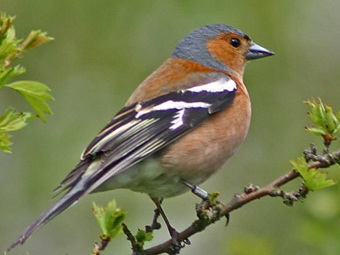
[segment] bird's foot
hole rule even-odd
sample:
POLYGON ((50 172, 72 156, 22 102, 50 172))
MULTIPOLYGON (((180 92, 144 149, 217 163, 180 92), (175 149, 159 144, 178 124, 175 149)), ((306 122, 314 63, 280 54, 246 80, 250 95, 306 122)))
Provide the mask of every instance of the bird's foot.
MULTIPOLYGON (((197 204, 196 205, 196 211, 198 218, 204 220, 204 221, 215 222, 221 218, 221 211, 224 206, 222 203, 217 200, 217 198, 219 194, 215 192, 216 193, 209 193, 209 195, 207 199, 203 199, 201 203, 197 204)), ((227 220, 226 225, 228 225, 230 217, 229 213, 225 215, 225 216, 227 220)))
POLYGON ((170 247, 170 253, 168 253, 172 255, 177 254, 179 254, 181 250, 181 249, 185 247, 185 245, 190 245, 191 243, 189 239, 187 238, 181 238, 179 232, 178 232, 173 228, 171 227, 169 230, 169 232, 171 236, 172 240, 172 244, 170 247))
POLYGON ((160 217, 160 213, 159 209, 155 209, 154 211, 154 215, 151 225, 149 225, 145 226, 145 231, 148 232, 153 232, 155 230, 159 230, 161 228, 161 224, 158 221, 159 215, 160 217))

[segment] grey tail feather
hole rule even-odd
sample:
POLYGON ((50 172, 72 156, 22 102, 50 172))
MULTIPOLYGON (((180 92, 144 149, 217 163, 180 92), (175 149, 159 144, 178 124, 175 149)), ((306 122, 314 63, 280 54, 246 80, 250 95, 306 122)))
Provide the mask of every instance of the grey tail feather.
POLYGON ((78 199, 86 193, 86 191, 78 189, 77 190, 73 189, 72 189, 61 198, 55 203, 46 210, 28 227, 26 229, 17 239, 14 243, 13 243, 5 250, 4 254, 6 254, 15 247, 20 244, 23 244, 28 239, 38 230, 42 227, 48 222, 69 207, 73 204, 78 201, 78 199))

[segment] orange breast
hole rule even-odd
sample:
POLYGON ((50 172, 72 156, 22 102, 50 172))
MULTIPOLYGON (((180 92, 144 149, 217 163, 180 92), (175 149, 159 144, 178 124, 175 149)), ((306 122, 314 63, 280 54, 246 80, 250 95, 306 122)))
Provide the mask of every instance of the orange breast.
POLYGON ((250 117, 251 113, 250 102, 248 94, 244 86, 238 92, 231 106, 221 112, 214 115, 207 121, 203 123, 199 126, 162 151, 162 164, 166 171, 179 175, 184 179, 194 184, 198 184, 204 181, 211 175, 217 171, 235 152, 243 142, 247 134, 250 122, 250 117))

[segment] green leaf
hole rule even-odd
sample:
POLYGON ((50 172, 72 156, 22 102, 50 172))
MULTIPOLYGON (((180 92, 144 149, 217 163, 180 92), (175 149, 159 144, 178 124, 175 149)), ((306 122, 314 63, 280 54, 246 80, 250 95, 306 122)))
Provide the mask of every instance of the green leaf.
POLYGON ((5 14, 1 13, 0 16, 0 59, 2 63, 1 62, 2 65, 0 69, 1 69, 8 66, 12 61, 12 60, 16 58, 21 50, 19 46, 18 46, 21 41, 21 40, 16 38, 16 35, 15 30, 13 25, 15 17, 10 17, 5 14))
MULTIPOLYGON (((14 21, 15 17, 11 17, 6 15, 6 14, 1 12, 0 15, 0 34, 2 35, 6 35, 8 30, 13 26, 14 21)), ((3 37, 0 37, 0 43, 3 39, 3 37)))
POLYGON ((310 107, 310 111, 308 114, 312 122, 316 123, 316 127, 307 127, 306 130, 318 136, 322 136, 327 139, 331 140, 335 140, 335 135, 339 132, 340 128, 340 122, 339 117, 340 114, 335 115, 331 106, 323 104, 320 98, 317 102, 315 99, 311 99, 304 102, 310 107))
POLYGON ((12 144, 12 142, 10 142, 11 135, 7 133, 4 133, 0 132, 0 149, 5 152, 7 153, 11 153, 10 147, 12 144))
POLYGON ((323 172, 319 169, 310 168, 303 157, 299 157, 298 159, 290 161, 294 168, 301 176, 304 180, 306 186, 308 190, 314 191, 328 187, 335 185, 335 181, 331 179, 328 179, 328 174, 327 172, 323 172))
POLYGON ((40 118, 44 121, 46 121, 45 115, 43 114, 52 114, 52 112, 47 102, 53 100, 53 98, 50 93, 50 89, 45 85, 39 82, 31 81, 19 81, 10 84, 4 85, 7 87, 13 89, 23 95, 27 101, 28 101, 39 117, 40 118))
POLYGON ((143 247, 145 242, 148 242, 152 240, 153 239, 153 235, 152 232, 147 232, 144 230, 139 229, 136 235, 135 236, 137 244, 141 247, 143 247))
POLYGON ((26 126, 28 120, 33 118, 32 114, 28 112, 26 112, 20 113, 15 111, 14 109, 10 108, 2 115, 0 117, 0 132, 9 132, 18 130, 26 126))
POLYGON ((21 41, 17 39, 15 37, 15 30, 13 26, 14 21, 14 17, 9 17, 1 12, 0 17, 0 59, 1 59, 8 55, 8 53, 12 53, 16 48, 17 44, 21 41))
POLYGON ((218 204, 218 200, 217 199, 220 194, 219 192, 211 192, 210 194, 209 192, 209 197, 208 197, 210 205, 212 206, 216 206, 218 204))
POLYGON ((23 67, 19 65, 17 65, 13 67, 9 67, 4 69, 0 69, 0 88, 4 86, 9 80, 26 72, 26 69, 23 67))
POLYGON ((55 38, 49 37, 48 37, 46 32, 43 32, 39 30, 35 30, 37 31, 31 31, 27 38, 24 41, 20 46, 24 52, 39 46, 50 41, 54 39, 55 38))
POLYGON ((320 128, 310 127, 305 127, 306 130, 311 133, 317 136, 322 136, 326 134, 324 130, 320 128))
POLYGON ((327 105, 325 105, 325 125, 327 129, 328 129, 330 134, 335 135, 340 126, 339 120, 338 120, 336 116, 333 112, 333 110, 331 106, 327 105))
POLYGON ((4 151, 5 152, 9 153, 11 152, 10 147, 12 144, 12 142, 10 142, 11 135, 10 135, 6 132, 9 132, 16 131, 21 129, 27 125, 27 121, 36 117, 31 114, 32 113, 26 112, 20 113, 11 108, 8 108, 5 113, 0 116, 0 149, 4 151))
POLYGON ((98 224, 100 227, 103 234, 111 239, 121 233, 122 233, 122 228, 121 224, 125 218, 126 216, 126 211, 116 207, 116 203, 115 200, 110 201, 105 207, 100 206, 95 203, 93 203, 93 212, 98 224))
POLYGON ((305 102, 310 108, 311 111, 308 113, 311 120, 313 122, 319 126, 323 126, 324 122, 325 121, 323 121, 325 117, 324 114, 324 108, 322 103, 320 99, 319 98, 319 102, 318 102, 314 99, 310 99, 305 102))
MULTIPOLYGON (((7 58, 9 56, 15 55, 17 52, 16 46, 19 41, 20 40, 12 40, 8 39, 9 40, 3 40, 0 45, 0 59, 3 60, 7 58)), ((7 39, 6 36, 4 35, 0 35, 1 36, 5 39, 7 39)), ((14 31, 12 28, 11 31, 14 31)))

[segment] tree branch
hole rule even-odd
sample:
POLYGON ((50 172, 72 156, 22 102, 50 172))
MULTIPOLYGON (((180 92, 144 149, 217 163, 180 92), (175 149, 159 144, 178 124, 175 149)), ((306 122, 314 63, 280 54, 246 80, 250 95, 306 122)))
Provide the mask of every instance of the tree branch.
MULTIPOLYGON (((186 229, 179 233, 179 237, 183 240, 185 240, 197 233, 202 231, 208 226, 224 217, 229 217, 229 213, 241 207, 254 200, 267 196, 283 198, 286 204, 291 205, 296 201, 305 197, 308 192, 303 183, 297 191, 291 192, 286 192, 281 189, 282 186, 300 176, 299 173, 292 169, 286 174, 278 178, 272 182, 261 188, 251 185, 245 189, 243 193, 235 196, 225 206, 218 202, 217 205, 211 205, 209 201, 203 200, 200 204, 196 206, 197 214, 199 218, 195 221, 186 229)), ((165 253, 172 255, 177 253, 172 248, 173 243, 171 238, 163 243, 141 251, 133 251, 132 255, 153 255, 165 253)), ((311 169, 327 168, 335 164, 340 164, 340 150, 330 154, 324 155, 322 159, 320 158, 308 164, 308 168, 311 169)))

